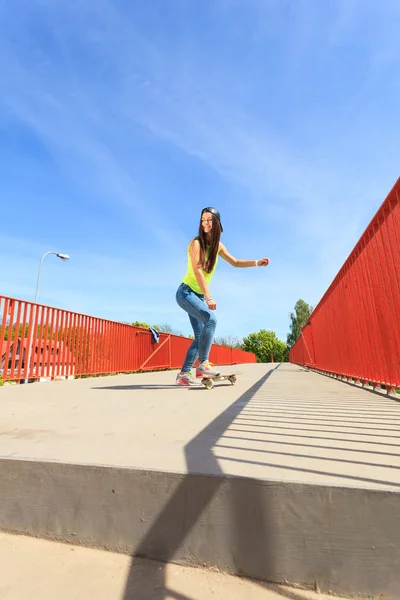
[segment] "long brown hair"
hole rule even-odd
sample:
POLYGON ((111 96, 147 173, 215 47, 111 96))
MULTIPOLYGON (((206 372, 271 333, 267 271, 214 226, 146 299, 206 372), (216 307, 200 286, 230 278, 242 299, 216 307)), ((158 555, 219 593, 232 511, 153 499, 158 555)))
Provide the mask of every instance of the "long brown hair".
POLYGON ((201 217, 200 218, 199 232, 197 238, 200 245, 200 264, 202 269, 207 273, 211 273, 215 265, 219 249, 219 245, 221 233, 221 227, 219 219, 215 215, 211 213, 212 219, 211 240, 209 244, 208 244, 205 233, 202 226, 201 217), (207 245, 210 248, 208 258, 206 253, 207 245))

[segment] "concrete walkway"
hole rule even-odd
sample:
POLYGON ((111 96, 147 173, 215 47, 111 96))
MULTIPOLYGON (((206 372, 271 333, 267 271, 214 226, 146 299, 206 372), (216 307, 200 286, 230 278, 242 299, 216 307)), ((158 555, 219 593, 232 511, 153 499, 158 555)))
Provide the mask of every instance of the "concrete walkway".
POLYGON ((400 490, 400 404, 395 400, 305 370, 290 364, 257 364, 240 366, 241 374, 235 387, 226 382, 216 385, 213 390, 179 388, 173 384, 177 372, 163 372, 36 384, 1 388, 0 457, 6 457, 128 467, 182 473, 223 474, 293 482, 400 490))
MULTIPOLYGON (((360 595, 399 600, 400 531, 397 526, 400 503, 400 405, 395 399, 367 391, 289 364, 255 364, 238 367, 243 372, 236 386, 220 382, 212 390, 180 388, 174 385, 176 372, 164 372, 8 387, 0 389, 1 414, 0 435, 0 529, 184 565, 213 567, 229 573, 323 590, 349 596, 360 595)), ((194 600, 197 587, 182 593, 168 591, 174 567, 164 565, 145 578, 134 560, 127 571, 123 600, 132 600, 131 590, 142 589, 143 600, 194 600)), ((301 599, 290 592, 286 598, 301 599)))
POLYGON ((20 536, 0 534, 0 561, 1 567, 0 600, 88 600, 92 598, 99 600, 154 600, 161 591, 164 600, 327 600, 333 597, 283 586, 268 585, 208 570, 169 565, 165 568, 163 585, 160 591, 158 571, 162 568, 158 562, 136 559, 132 568, 130 557, 117 554, 20 536), (126 590, 126 582, 132 569, 136 575, 134 588, 126 590))

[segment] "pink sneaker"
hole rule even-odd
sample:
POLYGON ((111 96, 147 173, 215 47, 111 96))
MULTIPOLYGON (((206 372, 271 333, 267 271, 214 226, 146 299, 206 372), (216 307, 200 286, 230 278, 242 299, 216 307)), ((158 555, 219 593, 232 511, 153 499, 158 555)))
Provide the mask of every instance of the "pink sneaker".
POLYGON ((191 386, 196 387, 201 386, 201 383, 189 375, 185 374, 184 375, 180 374, 178 374, 176 378, 176 384, 182 386, 186 386, 190 387, 191 386))
POLYGON ((198 378, 202 378, 208 376, 219 376, 221 372, 212 368, 211 363, 208 362, 197 366, 196 371, 196 377, 198 378))

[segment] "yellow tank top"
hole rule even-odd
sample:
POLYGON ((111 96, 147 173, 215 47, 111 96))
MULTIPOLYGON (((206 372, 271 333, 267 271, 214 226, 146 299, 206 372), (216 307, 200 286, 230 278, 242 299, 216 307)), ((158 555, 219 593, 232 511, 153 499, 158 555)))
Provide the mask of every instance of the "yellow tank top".
MULTIPOLYGON (((194 272, 190 255, 190 244, 188 247, 188 265, 187 272, 183 278, 182 282, 186 284, 194 291, 199 294, 203 293, 198 283, 194 272)), ((203 270, 202 271, 208 286, 209 285, 216 269, 218 262, 218 255, 217 253, 216 261, 213 269, 210 274, 203 270)), ((208 248, 206 252, 206 256, 208 259, 209 252, 208 248)))

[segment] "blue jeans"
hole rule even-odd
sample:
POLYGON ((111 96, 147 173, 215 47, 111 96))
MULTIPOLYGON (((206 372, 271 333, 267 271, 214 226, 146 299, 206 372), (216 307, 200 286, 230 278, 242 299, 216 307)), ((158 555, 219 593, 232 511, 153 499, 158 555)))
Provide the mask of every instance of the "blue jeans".
POLYGON ((187 284, 181 283, 176 294, 176 300, 179 306, 188 313, 194 334, 194 340, 188 349, 184 363, 181 370, 182 373, 190 373, 198 355, 200 364, 209 360, 208 359, 214 336, 217 320, 216 321, 215 311, 211 311, 204 300, 204 296, 193 291, 187 284))

